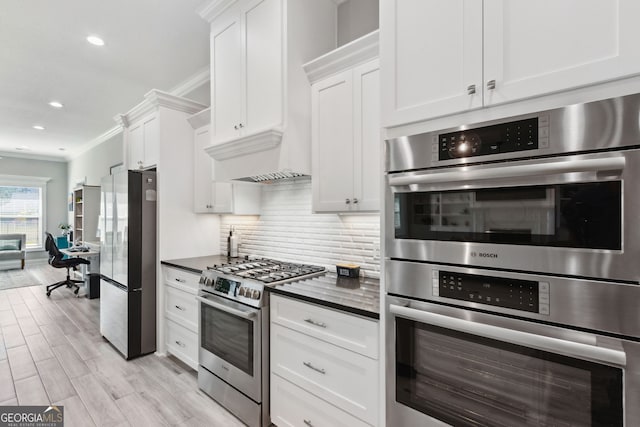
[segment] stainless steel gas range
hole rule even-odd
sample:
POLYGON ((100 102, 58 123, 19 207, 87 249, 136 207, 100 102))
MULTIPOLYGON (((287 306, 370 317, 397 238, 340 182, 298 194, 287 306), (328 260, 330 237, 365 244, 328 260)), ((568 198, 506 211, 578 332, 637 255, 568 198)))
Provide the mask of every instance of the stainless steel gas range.
POLYGON ((199 361, 198 378, 199 388, 217 401, 249 426, 269 426, 269 300, 263 288, 322 274, 325 267, 284 262, 270 259, 240 259, 235 262, 210 267, 202 273, 200 280, 199 303, 199 361))

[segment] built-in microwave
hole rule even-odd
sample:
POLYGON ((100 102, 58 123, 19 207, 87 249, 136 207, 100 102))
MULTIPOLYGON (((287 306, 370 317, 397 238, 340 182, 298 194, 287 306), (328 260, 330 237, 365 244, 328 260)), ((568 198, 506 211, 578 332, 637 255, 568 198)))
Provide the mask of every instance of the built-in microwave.
POLYGON ((640 215, 640 204, 636 187, 640 179, 640 128, 638 124, 640 95, 566 107, 534 114, 395 139, 387 141, 386 250, 389 258, 475 265, 486 267, 638 282, 640 271, 637 255, 640 251, 640 228, 634 225, 640 215))

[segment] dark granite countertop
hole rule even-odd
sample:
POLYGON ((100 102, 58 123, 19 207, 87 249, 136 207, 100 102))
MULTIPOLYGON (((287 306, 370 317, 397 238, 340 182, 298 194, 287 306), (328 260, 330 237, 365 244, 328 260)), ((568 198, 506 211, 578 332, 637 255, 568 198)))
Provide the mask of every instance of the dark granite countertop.
POLYGON ((334 272, 308 279, 265 288, 269 292, 344 311, 379 320, 380 289, 379 280, 370 278, 348 278, 338 277, 334 272))
POLYGON ((162 260, 161 264, 181 269, 190 272, 201 274, 208 266, 212 266, 216 264, 220 264, 229 262, 229 260, 237 260, 240 258, 232 258, 222 255, 211 255, 207 256, 168 260, 162 260))

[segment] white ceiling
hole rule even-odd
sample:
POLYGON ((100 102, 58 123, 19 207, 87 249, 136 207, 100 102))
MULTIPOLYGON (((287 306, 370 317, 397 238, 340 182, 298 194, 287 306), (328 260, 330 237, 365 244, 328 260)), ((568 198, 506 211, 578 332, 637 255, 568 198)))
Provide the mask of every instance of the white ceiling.
POLYGON ((196 10, 203 0, 1 0, 0 13, 0 153, 67 158, 116 125, 112 117, 119 113, 124 113, 143 100, 143 95, 153 88, 169 91, 209 65, 209 25, 197 15, 196 10), (91 34, 99 35, 106 43, 101 47, 93 46, 85 40, 91 34), (61 102, 65 107, 57 110, 47 104, 53 100, 61 102), (33 129, 33 125, 43 125, 45 130, 40 131, 33 129), (30 151, 16 151, 19 146, 28 146, 30 151))

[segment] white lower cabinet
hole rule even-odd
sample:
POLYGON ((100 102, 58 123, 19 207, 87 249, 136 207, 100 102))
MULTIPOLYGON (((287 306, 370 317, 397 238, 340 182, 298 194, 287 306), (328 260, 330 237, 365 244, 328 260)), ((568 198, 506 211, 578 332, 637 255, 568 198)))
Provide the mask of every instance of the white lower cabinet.
POLYGON ((167 319, 166 338, 166 344, 169 352, 192 368, 197 370, 198 364, 198 334, 182 326, 177 323, 167 319))
POLYGON ((197 370, 198 364, 198 307, 196 297, 198 290, 199 275, 179 269, 163 266, 164 302, 164 318, 166 327, 165 342, 168 352, 185 363, 192 368, 197 370))
POLYGON ((365 427, 370 425, 328 403, 327 403, 290 382, 275 375, 271 376, 271 422, 280 427, 290 426, 315 427, 365 427))
POLYGON ((378 322, 361 317, 276 295, 271 295, 270 351, 271 405, 271 421, 277 425, 313 426, 332 425, 378 425, 379 364, 377 352, 368 352, 366 346, 353 348, 341 344, 353 341, 354 326, 374 336, 376 342, 371 342, 371 337, 363 338, 363 342, 377 348, 378 322), (334 326, 337 318, 343 318, 347 326, 345 336, 341 336, 342 331, 334 326), (298 321, 298 314, 306 305, 309 315, 298 321), (316 331, 307 325, 321 329, 331 329, 327 332, 316 331), (364 323, 358 327, 358 322, 364 323))

